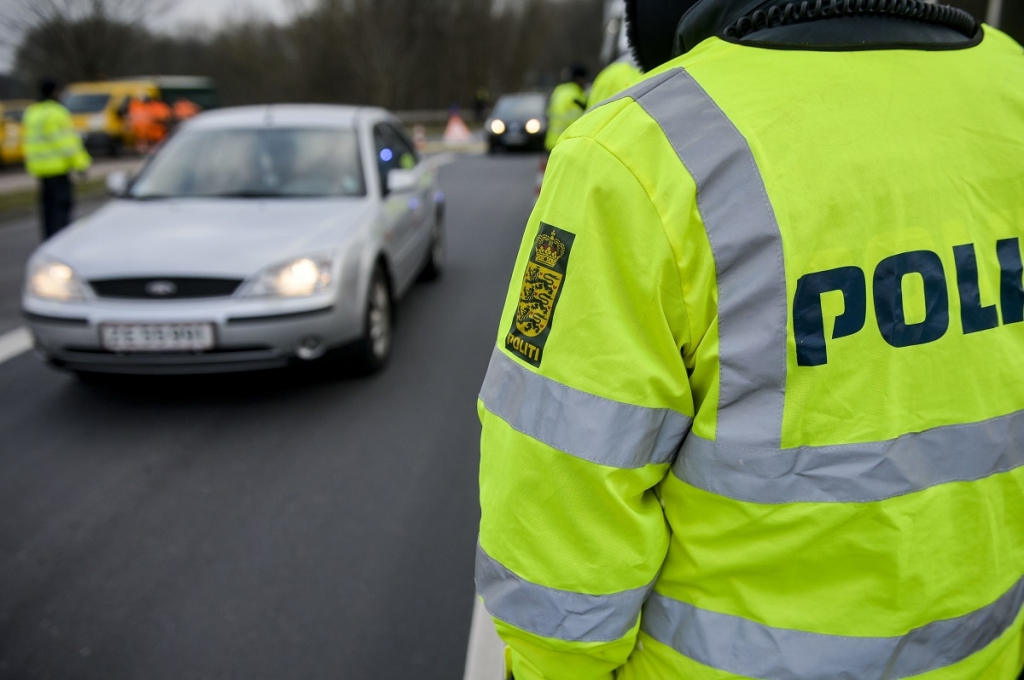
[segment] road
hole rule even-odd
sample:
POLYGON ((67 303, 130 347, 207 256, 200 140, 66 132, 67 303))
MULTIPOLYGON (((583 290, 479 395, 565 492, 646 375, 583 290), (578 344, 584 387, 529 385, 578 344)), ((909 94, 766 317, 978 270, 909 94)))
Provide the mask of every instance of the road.
MULTIPOLYGON (((148 680, 259 679, 457 680, 462 677, 473 606, 473 563, 478 516, 476 395, 488 362, 519 239, 533 202, 536 157, 469 158, 443 168, 442 184, 449 196, 449 269, 441 283, 418 286, 400 306, 393 362, 383 375, 368 379, 337 379, 314 372, 284 372, 218 378, 138 380, 91 388, 44 366, 30 353, 0 365, 0 679, 148 680)), ((0 228, 0 330, 14 326, 19 276, 8 276, 35 242, 35 224, 24 220, 0 228)))

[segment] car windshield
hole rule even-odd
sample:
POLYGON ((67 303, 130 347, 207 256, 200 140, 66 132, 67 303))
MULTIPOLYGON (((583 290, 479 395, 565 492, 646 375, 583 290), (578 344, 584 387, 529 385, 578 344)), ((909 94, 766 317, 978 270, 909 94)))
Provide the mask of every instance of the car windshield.
POLYGON ((540 118, 545 115, 546 101, 544 95, 522 95, 502 97, 498 102, 493 113, 494 117, 523 118, 540 118))
POLYGON ((82 114, 97 113, 104 110, 111 98, 110 94, 69 94, 63 98, 63 103, 68 110, 73 114, 82 114))
POLYGON ((228 130, 185 131, 177 135, 155 157, 132 187, 130 196, 137 199, 183 198, 295 198, 350 197, 366 195, 356 131, 349 129, 236 129, 228 130))

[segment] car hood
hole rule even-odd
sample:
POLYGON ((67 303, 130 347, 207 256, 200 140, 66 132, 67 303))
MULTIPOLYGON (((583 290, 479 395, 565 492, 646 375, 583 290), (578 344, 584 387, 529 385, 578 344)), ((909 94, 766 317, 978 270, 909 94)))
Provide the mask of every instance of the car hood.
POLYGON ((61 233, 43 246, 39 254, 66 262, 84 279, 155 275, 248 277, 266 267, 303 255, 332 251, 371 217, 372 205, 363 199, 273 200, 184 199, 153 201, 115 201, 61 233))

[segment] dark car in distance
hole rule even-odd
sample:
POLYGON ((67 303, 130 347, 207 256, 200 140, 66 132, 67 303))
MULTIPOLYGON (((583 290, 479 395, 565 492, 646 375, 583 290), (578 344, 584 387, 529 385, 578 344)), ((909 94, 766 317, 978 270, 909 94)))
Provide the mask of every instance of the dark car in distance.
POLYGON ((547 96, 541 93, 518 93, 502 96, 498 101, 485 126, 491 153, 510 148, 543 150, 548 125, 546 116, 547 96))

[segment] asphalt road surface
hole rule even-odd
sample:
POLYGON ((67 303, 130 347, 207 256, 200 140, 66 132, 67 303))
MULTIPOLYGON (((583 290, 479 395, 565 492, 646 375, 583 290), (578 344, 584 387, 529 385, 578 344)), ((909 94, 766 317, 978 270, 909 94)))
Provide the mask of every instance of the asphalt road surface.
MULTIPOLYGON (((384 374, 370 379, 333 378, 312 370, 211 378, 135 379, 92 388, 46 367, 31 353, 0 365, 0 679, 238 680, 459 680, 462 676, 473 605, 473 564, 478 516, 476 396, 493 346, 501 305, 533 198, 536 157, 468 158, 442 169, 442 184, 449 197, 449 268, 441 282, 418 286, 400 306, 393 361, 384 374)), ((36 224, 27 218, 0 225, 0 333, 15 327, 22 261, 36 242, 36 224)))

